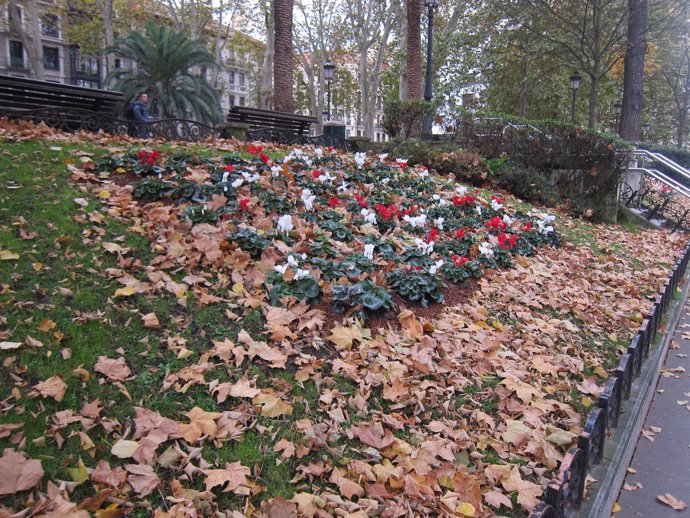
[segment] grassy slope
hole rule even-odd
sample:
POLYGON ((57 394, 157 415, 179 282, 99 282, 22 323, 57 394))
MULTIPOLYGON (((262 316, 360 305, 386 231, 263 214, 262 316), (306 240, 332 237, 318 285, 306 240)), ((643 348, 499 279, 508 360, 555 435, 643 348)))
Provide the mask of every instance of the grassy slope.
MULTIPOLYGON (((126 221, 100 215, 98 198, 66 179, 65 164, 78 159, 78 151, 103 152, 91 144, 59 144, 61 149, 51 149, 52 143, 32 141, 0 144, 0 249, 17 253, 21 258, 0 262, 0 339, 23 342, 29 336, 43 343, 40 347, 23 346, 0 354, 4 368, 0 370, 0 423, 24 422, 23 434, 12 435, 29 457, 39 459, 52 480, 71 480, 69 469, 77 467, 80 458, 89 469, 110 449, 114 440, 99 427, 86 431, 95 448, 84 449, 78 423, 58 432, 66 442, 57 449, 49 427, 53 413, 67 409, 79 411, 84 403, 98 399, 118 432, 125 432, 134 416, 134 406, 145 406, 175 420, 183 420, 182 414, 195 405, 209 412, 244 404, 238 399, 221 406, 203 384, 193 384, 185 393, 159 390, 168 375, 195 363, 213 339, 236 338, 240 328, 259 340, 263 331, 263 316, 259 311, 230 305, 201 305, 189 294, 184 308, 171 294, 161 293, 124 300, 112 295, 121 286, 108 278, 106 269, 126 267, 123 259, 102 249, 101 242, 113 242, 131 250, 128 257, 152 258, 151 243, 126 221), (99 356, 116 357, 122 348, 135 378, 126 382, 127 396, 112 383, 104 382, 91 370, 99 356), (29 397, 31 386, 58 373, 68 385, 64 401, 29 397), (178 358, 165 341, 172 337, 186 341, 186 348, 194 353, 191 358, 178 358), (153 311, 160 317, 162 329, 145 329, 140 316, 153 311), (82 209, 73 199, 87 198, 89 205, 82 209), (241 318, 237 320, 227 317, 228 308, 241 318), (75 370, 84 367, 87 374, 75 375, 75 370)), ((297 461, 293 458, 276 466, 275 442, 281 438, 296 440, 295 422, 308 415, 309 405, 315 405, 319 392, 312 380, 299 383, 287 372, 276 374, 257 362, 249 367, 249 378, 256 377, 258 388, 281 387, 295 398, 295 413, 288 419, 257 418, 239 441, 225 443, 219 448, 207 442, 201 456, 219 466, 238 460, 252 468, 253 481, 265 488, 253 502, 276 495, 289 498, 294 490, 289 481, 297 461)), ((572 224, 564 233, 573 241, 589 244, 597 257, 617 254, 636 262, 634 252, 618 245, 605 248, 585 224, 572 224)), ((338 451, 328 450, 300 459, 299 464, 320 460, 322 453, 336 465, 343 465, 357 453, 346 445, 338 451)), ((489 377, 466 389, 457 406, 473 399, 481 401, 483 391, 492 390, 498 380, 489 377)), ((620 344, 614 338, 591 344, 612 361, 620 344)), ((243 374, 238 368, 216 369, 206 380, 230 381, 243 374)), ((332 382, 343 395, 355 394, 355 385, 345 378, 334 377, 332 382)), ((94 493, 88 483, 77 486, 71 499, 76 502, 94 493)), ((221 508, 236 507, 240 501, 218 492, 221 508)), ((148 499, 153 508, 166 505, 155 491, 148 499)), ((0 449, 15 446, 9 437, 0 440, 0 449)), ((201 476, 186 486, 202 490, 201 476)), ((486 399, 484 411, 491 412, 492 398, 486 399)), ((16 502, 8 497, 3 503, 12 507, 16 502)), ((353 413, 347 425, 359 422, 353 413)), ((171 475, 161 471, 165 483, 171 475)))

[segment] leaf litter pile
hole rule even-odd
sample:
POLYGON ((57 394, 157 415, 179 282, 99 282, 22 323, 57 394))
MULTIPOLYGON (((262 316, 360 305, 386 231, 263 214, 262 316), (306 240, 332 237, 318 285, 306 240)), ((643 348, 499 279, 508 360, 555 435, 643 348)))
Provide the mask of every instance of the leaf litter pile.
POLYGON ((624 350, 686 240, 686 236, 592 225, 530 207, 512 197, 458 185, 398 159, 328 150, 239 145, 233 141, 216 141, 203 148, 130 148, 128 142, 103 137, 80 145, 72 136, 26 133, 6 139, 3 168, 22 167, 18 152, 47 160, 45 168, 16 185, 4 176, 3 202, 20 200, 14 213, 2 212, 2 277, 0 331, 3 365, 0 437, 0 500, 4 514, 48 516, 457 516, 524 515, 533 508, 581 427, 619 353, 624 350), (32 198, 53 206, 60 222, 43 220, 32 198))

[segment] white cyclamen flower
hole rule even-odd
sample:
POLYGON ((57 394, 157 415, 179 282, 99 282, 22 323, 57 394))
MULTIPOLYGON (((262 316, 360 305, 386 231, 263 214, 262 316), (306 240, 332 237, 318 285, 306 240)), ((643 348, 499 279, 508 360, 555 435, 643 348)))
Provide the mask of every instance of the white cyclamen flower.
POLYGON ((239 178, 237 179, 231 183, 231 184, 233 188, 237 188, 241 186, 244 182, 245 181, 241 178, 239 178))
POLYGON ((444 263, 444 261, 443 260, 439 260, 435 262, 435 264, 430 267, 429 272, 431 275, 435 275, 444 263))
POLYGON ((314 151, 317 158, 320 159, 323 157, 323 149, 321 148, 316 148, 314 151))
POLYGON ((490 244, 486 242, 479 244, 479 253, 488 258, 489 258, 493 257, 494 253, 490 244))
POLYGON ((364 164, 366 160, 366 153, 364 152, 357 152, 354 159, 356 164, 357 164, 358 168, 361 168, 364 164))
POLYGON ((223 174, 221 182, 224 183, 226 183, 230 174, 230 172, 229 171, 225 171, 223 174))
POLYGON ((286 235, 294 228, 291 215, 287 214, 282 216, 278 219, 277 228, 280 233, 284 233, 286 235))
POLYGON ((478 204, 477 204, 475 208, 476 208, 476 211, 480 217, 482 214, 482 206, 478 204))
POLYGON ((389 178, 385 178, 381 180, 381 182, 383 185, 387 185, 389 183, 390 179, 389 178))
POLYGON ((458 186, 456 189, 459 195, 463 196, 466 195, 467 191, 467 187, 463 186, 458 186))
POLYGON ((285 265, 276 265, 274 266, 274 270, 282 275, 284 275, 286 272, 289 266, 288 264, 283 264, 285 265))
POLYGON ((503 217, 502 221, 508 225, 510 225, 515 221, 507 215, 506 213, 503 217))
POLYGON ((421 214, 421 215, 414 217, 407 215, 402 216, 404 221, 405 221, 413 227, 417 228, 423 228, 426 224, 426 214, 421 214))
POLYGON ((372 224, 376 224, 376 217, 375 213, 374 213, 368 209, 363 208, 360 212, 362 216, 367 222, 372 224))
POLYGON ((365 244, 364 246, 364 250, 363 254, 367 259, 372 260, 373 260, 374 250, 374 245, 372 244, 365 244))
POLYGON ((276 178, 279 177, 282 170, 282 168, 276 165, 275 165, 271 167, 271 175, 276 178))
POLYGON ((297 280, 296 281, 301 279, 310 277, 311 276, 310 271, 299 268, 297 268, 295 273, 294 280, 297 280))
POLYGON ((503 204, 494 199, 492 199, 491 202, 491 206, 493 210, 497 211, 502 209, 503 208, 503 204))
POLYGON ((305 206, 306 210, 310 210, 309 211, 313 210, 313 204, 316 198, 316 196, 312 194, 310 190, 308 189, 303 189, 301 197, 301 199, 305 206))
POLYGON ((436 219, 435 220, 435 224, 439 230, 444 230, 443 225, 445 219, 444 217, 440 217, 436 219))
POLYGON ((388 153, 378 154, 378 159, 382 162, 388 157, 388 153))
POLYGON ((294 257, 294 256, 291 255, 287 257, 287 263, 288 265, 293 267, 297 267, 299 263, 297 261, 294 257))
POLYGON ((418 250, 424 254, 429 255, 433 252, 434 242, 427 243, 423 240, 419 238, 415 238, 415 244, 418 250))

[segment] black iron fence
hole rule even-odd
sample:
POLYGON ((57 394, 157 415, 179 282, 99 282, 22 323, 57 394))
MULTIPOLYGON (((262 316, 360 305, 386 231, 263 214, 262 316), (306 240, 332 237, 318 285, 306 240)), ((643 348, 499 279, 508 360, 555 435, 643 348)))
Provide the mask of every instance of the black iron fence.
POLYGON ((653 305, 627 349, 626 353, 621 356, 619 363, 612 376, 607 380, 604 391, 598 401, 598 405, 590 412, 583 430, 579 435, 577 445, 568 451, 559 469, 558 473, 547 486, 544 500, 530 513, 530 518, 562 518, 570 516, 573 511, 579 509, 583 499, 586 475, 590 466, 601 463, 607 433, 617 426, 623 400, 630 398, 632 382, 640 373, 642 364, 649 354, 650 347, 656 335, 662 317, 669 305, 690 261, 690 243, 685 249, 681 258, 677 261, 659 293, 654 299, 653 305))
POLYGON ((687 230, 690 226, 690 198, 679 193, 644 173, 639 181, 630 183, 622 179, 619 194, 619 201, 625 206, 634 210, 649 221, 655 220, 660 221, 662 226, 669 228, 673 232, 680 230, 687 230))

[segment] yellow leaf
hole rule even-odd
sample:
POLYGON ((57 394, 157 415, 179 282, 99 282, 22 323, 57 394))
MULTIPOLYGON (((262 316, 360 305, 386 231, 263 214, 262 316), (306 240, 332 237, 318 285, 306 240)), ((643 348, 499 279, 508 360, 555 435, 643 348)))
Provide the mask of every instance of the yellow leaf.
POLYGON ((232 292, 238 295, 242 295, 244 288, 244 284, 241 282, 237 282, 239 283, 235 283, 232 288, 232 292))
POLYGON ((126 173, 126 169, 125 169, 121 167, 120 167, 115 170, 118 173, 126 173))
POLYGON ((20 258, 19 254, 12 252, 4 250, 0 250, 0 260, 16 260, 20 258))
POLYGON ((629 473, 634 474, 638 473, 637 472, 634 468, 630 467, 628 467, 626 471, 629 473))
POLYGON ((183 347, 180 351, 177 356, 178 359, 184 359, 188 358, 194 354, 194 352, 189 350, 188 349, 183 347))
POLYGON ((76 468, 66 468, 67 472, 71 475, 72 480, 80 484, 86 481, 89 477, 88 472, 81 458, 79 458, 78 467, 76 468))
POLYGON ((101 190, 98 194, 98 197, 101 199, 106 199, 111 197, 111 193, 109 191, 105 190, 101 190))
POLYGON ((615 502, 613 506, 612 511, 614 513, 620 512, 622 508, 618 502, 615 502))
POLYGON ((462 515, 467 516, 474 516, 475 512, 475 507, 471 504, 466 502, 461 504, 457 506, 456 511, 457 512, 462 515))
POLYGON ((38 327, 38 330, 43 332, 47 332, 55 328, 56 326, 55 322, 49 319, 45 319, 40 322, 40 323, 38 327))
POLYGON ((36 271, 38 272, 39 271, 43 268, 43 264, 39 262, 34 262, 36 263, 32 263, 32 268, 36 271))
POLYGON ((585 408, 589 408, 591 407, 593 403, 592 399, 586 396, 581 399, 581 403, 585 408))
POLYGON ((127 287, 117 289, 115 292, 115 297, 125 297, 130 296, 135 294, 136 292, 135 288, 131 286, 125 286, 127 287))

